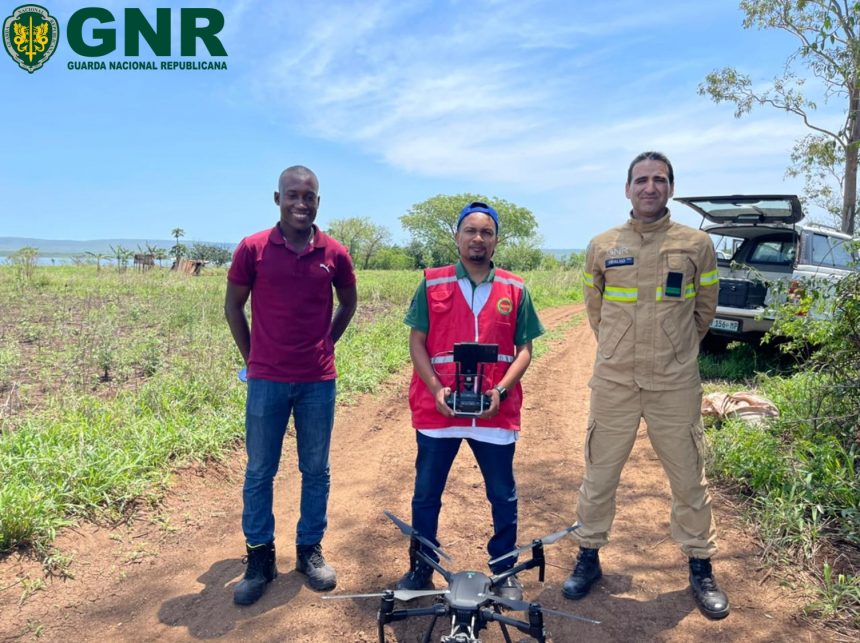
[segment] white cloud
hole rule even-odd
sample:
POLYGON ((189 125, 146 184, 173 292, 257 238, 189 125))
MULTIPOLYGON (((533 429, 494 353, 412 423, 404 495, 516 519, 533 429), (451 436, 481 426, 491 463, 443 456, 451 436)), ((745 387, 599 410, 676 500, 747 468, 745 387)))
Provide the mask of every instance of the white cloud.
MULTIPOLYGON (((266 41, 265 50, 275 52, 249 82, 261 102, 279 104, 293 128, 299 125, 307 134, 357 148, 412 176, 463 181, 530 194, 553 193, 561 203, 589 202, 589 209, 607 201, 607 190, 612 190, 613 210, 625 207, 622 188, 628 160, 644 149, 661 149, 674 160, 680 177, 705 191, 756 191, 755 184, 781 182, 793 139, 806 132, 799 122, 778 112, 763 110, 739 121, 731 117, 731 109, 696 95, 696 86, 712 68, 713 45, 700 53, 675 53, 672 42, 691 20, 700 20, 705 11, 740 26, 740 12, 722 2, 663 4, 659 10, 632 0, 612 3, 612 9, 583 2, 491 2, 403 3, 380 0, 370 3, 327 3, 321 8, 292 4, 268 10, 267 25, 278 39, 266 41)), ((547 212, 546 221, 555 222, 560 213, 547 212)))

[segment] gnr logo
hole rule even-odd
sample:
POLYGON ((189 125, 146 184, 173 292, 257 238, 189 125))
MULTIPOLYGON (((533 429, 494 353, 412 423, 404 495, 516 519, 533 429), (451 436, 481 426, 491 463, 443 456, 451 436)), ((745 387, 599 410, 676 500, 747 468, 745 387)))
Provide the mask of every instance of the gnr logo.
MULTIPOLYGON (((24 5, 18 8, 3 22, 3 37, 6 50, 21 68, 31 73, 42 67, 55 51, 60 35, 59 23, 45 8, 38 5, 24 5)), ((105 56, 118 50, 118 30, 115 17, 110 10, 100 7, 86 7, 76 11, 70 16, 65 29, 69 48, 81 57, 94 58, 105 56)), ((140 8, 124 8, 123 13, 123 26, 119 35, 125 57, 138 57, 141 52, 141 40, 156 57, 167 57, 176 53, 174 49, 173 17, 171 8, 156 8, 154 26, 140 8)), ((224 17, 220 10, 212 8, 180 8, 179 13, 178 55, 185 57, 197 57, 199 41, 211 57, 226 57, 227 53, 218 35, 224 26, 224 17)))
POLYGON ((5 48, 14 61, 23 69, 29 73, 33 73, 44 65, 54 52, 59 38, 59 27, 56 19, 50 15, 46 9, 37 5, 24 5, 16 8, 12 15, 6 18, 3 24, 3 37, 5 48))
MULTIPOLYGON (((96 7, 79 9, 68 19, 67 36, 69 45, 74 52, 84 57, 100 57, 114 52, 117 47, 117 30, 113 27, 104 27, 115 22, 115 17, 108 9, 96 7)), ((153 26, 138 8, 125 8, 123 41, 125 57, 135 57, 140 55, 140 42, 142 38, 156 56, 168 56, 172 55, 171 8, 156 8, 156 25, 153 26)), ((212 8, 180 8, 180 56, 197 56, 197 40, 201 41, 211 56, 227 56, 227 52, 217 35, 224 28, 224 17, 220 11, 212 8)))

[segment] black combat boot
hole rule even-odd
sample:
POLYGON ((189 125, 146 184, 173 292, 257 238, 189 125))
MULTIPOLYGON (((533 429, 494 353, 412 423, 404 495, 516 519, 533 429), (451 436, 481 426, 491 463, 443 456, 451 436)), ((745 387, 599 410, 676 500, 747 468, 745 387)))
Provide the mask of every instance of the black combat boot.
POLYGON ((434 570, 425 562, 418 557, 417 552, 420 545, 417 540, 413 538, 410 543, 409 553, 410 565, 409 569, 398 581, 396 585, 396 589, 420 590, 432 588, 431 578, 434 570))
POLYGON ((296 571, 307 576, 310 588, 316 591, 326 591, 336 588, 336 571, 327 564, 323 556, 320 544, 305 546, 297 545, 296 549, 297 553, 296 571))
POLYGON ((598 548, 581 548, 573 571, 565 581, 562 588, 564 597, 575 601, 582 598, 588 594, 593 584, 602 577, 602 571, 599 559, 598 548))
POLYGON ((689 558, 689 564, 691 589, 700 611, 708 618, 718 620, 726 617, 729 613, 730 609, 728 597, 718 586, 713 576, 711 563, 710 559, 689 558))
POLYGON ((246 545, 246 555, 243 561, 247 564, 244 579, 234 588, 234 602, 239 605, 249 605, 255 603, 263 594, 267 584, 277 577, 275 549, 274 542, 258 545, 246 545))

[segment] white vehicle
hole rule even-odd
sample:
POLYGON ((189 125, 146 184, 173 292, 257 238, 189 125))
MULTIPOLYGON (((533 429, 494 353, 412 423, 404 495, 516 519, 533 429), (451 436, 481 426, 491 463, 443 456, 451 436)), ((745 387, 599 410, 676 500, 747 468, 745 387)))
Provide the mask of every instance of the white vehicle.
POLYGON ((857 253, 851 250, 851 237, 832 228, 815 224, 800 224, 804 216, 799 198, 794 195, 734 195, 703 197, 679 197, 674 199, 694 209, 711 223, 701 228, 712 236, 717 253, 720 283, 717 311, 707 338, 711 348, 719 348, 733 340, 757 341, 773 325, 773 318, 768 309, 776 296, 767 285, 776 281, 786 282, 789 295, 806 280, 815 279, 835 282, 859 268, 857 253))

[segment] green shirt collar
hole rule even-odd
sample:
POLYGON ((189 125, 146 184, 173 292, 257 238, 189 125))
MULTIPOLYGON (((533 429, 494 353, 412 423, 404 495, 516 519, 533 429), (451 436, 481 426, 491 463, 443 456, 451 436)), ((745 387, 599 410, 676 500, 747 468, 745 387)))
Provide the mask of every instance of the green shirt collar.
MULTIPOLYGON (((455 265, 455 270, 457 279, 467 278, 471 280, 471 279, 461 260, 458 259, 457 263, 455 265)), ((491 261, 489 273, 482 283, 489 283, 493 282, 495 275, 495 267, 493 262, 491 261)), ((476 285, 473 281, 473 285, 476 285)))

